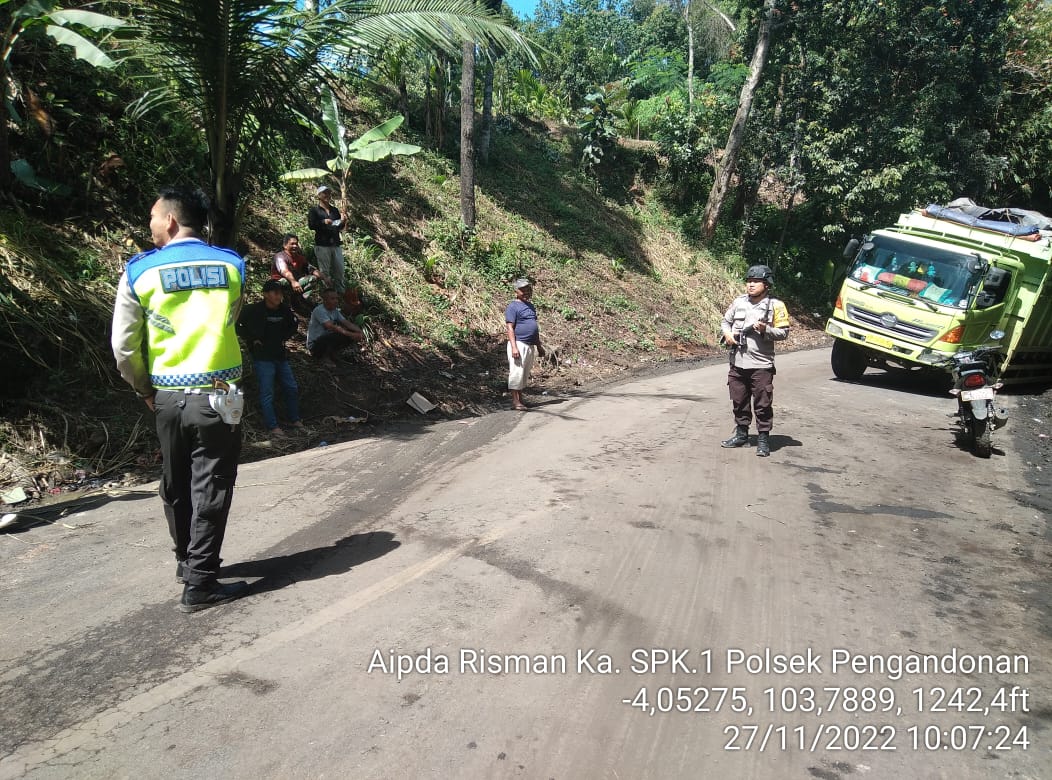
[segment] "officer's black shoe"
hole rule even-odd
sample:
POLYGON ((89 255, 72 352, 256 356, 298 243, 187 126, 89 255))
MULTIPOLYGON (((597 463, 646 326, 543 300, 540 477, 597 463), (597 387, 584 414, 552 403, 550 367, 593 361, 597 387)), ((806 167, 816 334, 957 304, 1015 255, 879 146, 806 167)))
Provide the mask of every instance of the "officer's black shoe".
POLYGON ((207 586, 186 585, 178 608, 185 613, 191 613, 229 602, 247 594, 249 587, 243 580, 231 583, 217 583, 207 586))
POLYGON ((768 432, 759 432, 758 437, 756 455, 760 457, 767 457, 770 455, 769 434, 768 432))
POLYGON ((740 447, 746 445, 749 440, 747 426, 737 426, 733 435, 729 438, 721 442, 721 446, 725 448, 731 448, 740 447))

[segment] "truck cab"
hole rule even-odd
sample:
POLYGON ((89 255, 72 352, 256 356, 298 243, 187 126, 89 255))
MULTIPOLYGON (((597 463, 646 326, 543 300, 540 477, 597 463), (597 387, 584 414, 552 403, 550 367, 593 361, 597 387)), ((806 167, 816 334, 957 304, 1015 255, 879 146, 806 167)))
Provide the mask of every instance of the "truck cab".
POLYGON ((832 317, 827 321, 826 332, 835 339, 830 366, 838 379, 857 380, 868 367, 920 369, 942 368, 952 354, 983 344, 992 330, 1003 330, 1006 358, 1002 369, 1006 382, 1052 381, 1052 285, 1048 281, 1052 256, 1052 221, 1047 230, 1039 227, 1013 236, 990 225, 963 224, 940 214, 946 207, 931 207, 900 216, 896 225, 850 241, 845 250, 845 263, 832 317))

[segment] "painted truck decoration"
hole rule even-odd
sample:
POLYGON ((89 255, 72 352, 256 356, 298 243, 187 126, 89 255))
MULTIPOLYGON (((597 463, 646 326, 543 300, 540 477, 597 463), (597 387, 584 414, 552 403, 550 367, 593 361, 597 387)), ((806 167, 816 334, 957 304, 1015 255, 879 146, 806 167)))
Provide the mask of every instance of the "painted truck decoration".
POLYGON ((1001 345, 1005 358, 1000 370, 1004 383, 1048 383, 1052 376, 1052 219, 1036 212, 1013 209, 987 209, 964 199, 945 206, 932 205, 900 216, 895 225, 849 242, 843 256, 852 264, 841 268, 842 282, 826 332, 834 338, 831 361, 833 373, 840 379, 857 380, 868 367, 937 368, 943 370, 950 355, 984 345, 993 331, 1005 331, 1001 345))

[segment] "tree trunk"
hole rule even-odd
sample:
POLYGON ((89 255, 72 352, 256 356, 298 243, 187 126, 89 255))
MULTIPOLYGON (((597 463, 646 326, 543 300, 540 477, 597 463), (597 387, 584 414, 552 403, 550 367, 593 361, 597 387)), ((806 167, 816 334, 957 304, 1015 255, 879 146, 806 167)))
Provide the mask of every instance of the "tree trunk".
POLYGON ((684 20, 687 28, 688 42, 688 68, 687 73, 688 95, 688 112, 693 113, 694 93, 694 52, 695 54, 693 27, 691 17, 691 0, 686 0, 684 7, 684 20))
POLYGON ((239 218, 237 206, 240 198, 240 187, 238 183, 238 175, 228 171, 224 176, 216 177, 214 184, 215 190, 210 216, 211 222, 211 231, 207 238, 210 244, 233 249, 236 242, 239 218))
POLYGON ((461 103, 460 198, 462 222, 467 231, 474 231, 476 218, 475 185, 474 113, 475 45, 474 41, 465 41, 463 45, 461 91, 461 103))
POLYGON ((4 116, 0 116, 0 198, 6 197, 12 190, 11 159, 8 120, 5 107, 0 106, 0 110, 4 112, 4 116))
POLYGON ((484 78, 484 87, 482 111, 479 132, 478 155, 484 164, 489 162, 489 152, 492 133, 493 113, 493 97, 494 63, 492 59, 487 62, 484 78))
MULTIPOLYGON (((496 58, 499 54, 491 53, 487 60, 487 64, 485 69, 482 114, 479 130, 478 157, 484 164, 489 162, 489 153, 492 130, 493 108, 493 83, 496 58)), ((502 0, 486 0, 485 4, 488 9, 498 15, 502 4, 502 0)))
POLYGON ((710 240, 714 235, 720 210, 736 165, 755 92, 765 67, 770 45, 771 30, 776 0, 765 0, 756 46, 753 54, 748 77, 741 91, 739 105, 732 124, 724 151, 717 163, 716 175, 703 216, 702 235, 703 240, 710 240))
MULTIPOLYGON (((6 106, 11 87, 11 76, 8 66, 8 60, 9 52, 7 43, 0 43, 0 196, 6 197, 10 195, 13 186, 11 168, 11 160, 8 111, 6 106)), ((8 33, 9 36, 13 35, 13 31, 8 33)))
POLYGON ((411 126, 410 117, 409 94, 406 79, 403 74, 400 78, 397 86, 399 95, 398 102, 400 112, 405 118, 404 126, 407 130, 411 126))

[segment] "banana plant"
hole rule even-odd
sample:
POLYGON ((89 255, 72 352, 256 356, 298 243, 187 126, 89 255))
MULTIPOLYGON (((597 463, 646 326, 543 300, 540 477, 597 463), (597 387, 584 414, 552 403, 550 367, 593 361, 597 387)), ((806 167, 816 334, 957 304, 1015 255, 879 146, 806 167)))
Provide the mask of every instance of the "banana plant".
POLYGON ((308 125, 317 136, 336 151, 336 156, 326 162, 326 169, 314 167, 294 170, 282 174, 281 179, 288 181, 316 181, 334 175, 339 186, 340 208, 345 212, 345 198, 353 160, 375 162, 391 156, 413 155, 421 151, 421 147, 389 140, 390 136, 404 123, 404 116, 396 115, 349 142, 346 138, 346 127, 341 123, 339 102, 332 90, 325 87, 322 96, 322 115, 320 124, 307 121, 308 125))

